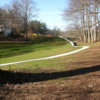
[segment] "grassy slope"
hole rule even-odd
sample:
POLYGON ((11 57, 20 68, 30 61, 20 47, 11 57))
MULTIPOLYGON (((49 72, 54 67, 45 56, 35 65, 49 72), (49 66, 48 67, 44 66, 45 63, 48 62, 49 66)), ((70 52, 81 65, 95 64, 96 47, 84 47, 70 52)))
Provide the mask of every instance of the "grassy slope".
POLYGON ((46 43, 46 41, 41 43, 37 43, 28 45, 22 44, 0 44, 1 45, 0 48, 0 55, 1 53, 0 57, 1 55, 0 63, 5 63, 17 61, 32 59, 37 58, 46 57, 55 55, 71 51, 79 48, 75 48, 73 47, 64 40, 63 40, 59 38, 52 38, 52 39, 50 38, 46 43))
MULTIPOLYGON (((89 53, 84 54, 86 50, 84 51, 82 51, 82 52, 67 56, 54 59, 39 61, 31 62, 21 63, 23 64, 9 65, 8 67, 6 66, 2 68, 8 70, 9 70, 9 66, 10 68, 10 70, 20 70, 24 71, 22 70, 26 71, 24 70, 28 71, 26 70, 33 72, 40 72, 46 70, 53 71, 48 69, 61 70, 65 70, 66 68, 66 66, 70 66, 70 68, 73 64, 73 62, 77 62, 81 60, 81 59, 84 60, 88 60, 88 57, 93 55, 88 55, 92 53, 89 53), (78 55, 80 56, 75 56, 78 55)), ((42 50, 38 52, 39 51, 34 52, 33 54, 36 54, 32 57, 29 55, 32 55, 32 53, 29 53, 22 56, 18 55, 20 56, 16 56, 12 57, 11 58, 12 62, 14 58, 15 57, 15 58, 18 57, 18 60, 21 56, 21 58, 26 56, 27 57, 31 58, 40 57, 52 55, 62 53, 67 52, 73 49, 77 49, 75 48, 73 48, 69 46, 69 48, 67 48, 67 45, 62 45, 64 46, 57 46, 56 48, 48 50, 49 49, 45 50, 42 50), (51 53, 51 54, 48 53, 52 52, 51 53)), ((90 49, 87 50, 89 50, 94 47, 99 45, 99 43, 96 43, 92 45, 90 43, 90 49)), ((79 63, 79 66, 75 66, 74 64, 74 68, 80 67, 81 65, 81 63, 79 63)), ((8 59, 9 61, 9 58, 6 58, 3 60, 8 59)), ((1 60, 3 61, 2 58, 1 60)), ((86 45, 85 43, 84 45, 86 45)), ((68 70, 68 67, 67 68, 68 70)))
POLYGON ((96 42, 98 43, 90 44, 83 44, 82 42, 82 45, 90 45, 90 48, 86 50, 67 56, 49 60, 39 61, 27 63, 25 63, 9 66, 5 66, 0 69, 9 70, 14 70, 13 72, 9 72, 0 70, 0 83, 3 83, 3 85, 0 85, 0 98, 3 100, 49 100, 100 100, 100 42, 96 42))
MULTIPOLYGON (((15 72, 9 73, 10 72, 5 72, 3 71, 0 75, 0 79, 4 80, 7 83, 0 87, 0 97, 1 97, 5 100, 15 100, 16 98, 19 100, 44 100, 100 100, 100 42, 92 44, 90 44, 91 48, 88 49, 75 54, 59 58, 55 59, 42 61, 28 63, 18 64, 10 67, 14 68, 15 66, 15 72), (33 69, 36 68, 33 66, 37 66, 37 69, 33 69), (17 71, 19 72, 19 71, 23 73, 17 73, 17 71), (41 72, 36 74, 35 73, 35 72, 41 72), (29 74, 26 74, 30 72, 31 72, 29 76, 29 74), (36 82, 37 79, 40 82, 36 82), (45 80, 46 81, 41 81, 41 80, 45 80), (73 71, 73 72, 70 71, 74 70, 73 71), (11 83, 8 82, 13 82, 11 83), (15 84, 12 83, 17 83, 15 84), (74 73, 74 77, 73 75, 74 73)), ((3 68, 6 69, 7 67, 3 68)))

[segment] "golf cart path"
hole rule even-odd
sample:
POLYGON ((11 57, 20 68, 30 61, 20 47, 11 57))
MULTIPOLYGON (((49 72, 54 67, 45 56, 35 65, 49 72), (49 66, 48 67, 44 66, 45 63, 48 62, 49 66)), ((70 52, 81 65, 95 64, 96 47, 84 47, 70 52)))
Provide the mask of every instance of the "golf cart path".
MULTIPOLYGON (((0 66, 4 66, 16 64, 28 62, 37 61, 42 60, 46 60, 60 57, 73 54, 84 50, 89 48, 89 46, 83 46, 82 48, 69 52, 65 53, 52 56, 42 58, 34 59, 27 60, 15 62, 8 63, 0 64, 0 66)), ((67 41, 73 46, 74 46, 74 43, 71 41, 61 36, 58 36, 61 38, 67 41)), ((76 46, 75 45, 75 47, 76 47, 76 46)))

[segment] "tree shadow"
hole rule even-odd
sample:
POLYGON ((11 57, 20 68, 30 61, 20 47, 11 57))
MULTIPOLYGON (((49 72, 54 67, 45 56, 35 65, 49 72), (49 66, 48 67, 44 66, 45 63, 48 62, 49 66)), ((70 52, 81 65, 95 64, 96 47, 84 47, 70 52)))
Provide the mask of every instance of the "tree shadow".
POLYGON ((0 84, 8 84, 6 83, 15 84, 20 84, 32 82, 37 82, 50 80, 62 78, 66 77, 70 77, 80 75, 82 75, 93 72, 100 71, 100 65, 95 65, 97 66, 92 66, 90 67, 77 69, 66 71, 57 72, 45 73, 28 73, 16 72, 12 72, 0 70, 0 84))

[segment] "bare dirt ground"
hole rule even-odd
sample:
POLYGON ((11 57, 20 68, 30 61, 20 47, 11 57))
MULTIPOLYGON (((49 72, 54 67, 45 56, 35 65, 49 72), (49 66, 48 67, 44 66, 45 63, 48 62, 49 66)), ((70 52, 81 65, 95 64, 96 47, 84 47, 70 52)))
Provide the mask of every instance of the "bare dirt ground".
POLYGON ((100 45, 97 45, 97 46, 73 55, 76 59, 71 59, 70 58, 70 56, 66 57, 63 58, 64 62, 66 62, 67 69, 63 71, 56 71, 48 73, 35 73, 17 72, 9 72, 0 70, 0 100, 100 100, 100 45), (69 58, 70 60, 69 60, 65 60, 69 58))

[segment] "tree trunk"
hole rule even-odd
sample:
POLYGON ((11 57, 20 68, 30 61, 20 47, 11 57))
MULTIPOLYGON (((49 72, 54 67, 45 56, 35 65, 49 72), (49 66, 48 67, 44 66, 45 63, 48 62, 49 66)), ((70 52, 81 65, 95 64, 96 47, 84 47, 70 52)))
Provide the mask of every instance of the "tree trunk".
POLYGON ((96 11, 97 13, 96 9, 97 5, 96 0, 94 0, 94 42, 96 42, 97 38, 97 30, 96 32, 97 28, 96 25, 97 25, 96 21, 97 23, 97 18, 96 14, 97 16, 96 11))

